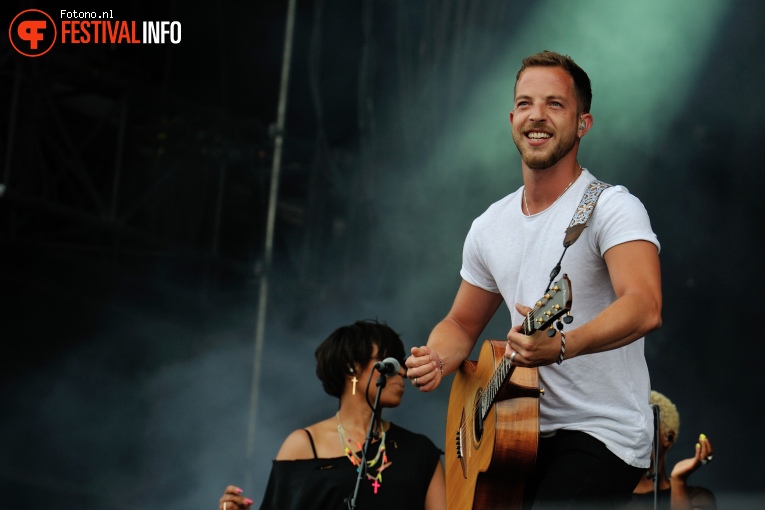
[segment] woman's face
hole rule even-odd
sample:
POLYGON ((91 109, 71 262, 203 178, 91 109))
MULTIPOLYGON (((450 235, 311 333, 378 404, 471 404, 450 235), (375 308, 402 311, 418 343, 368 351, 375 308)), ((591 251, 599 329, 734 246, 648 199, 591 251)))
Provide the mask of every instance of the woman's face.
MULTIPOLYGON (((403 396, 405 388, 405 380, 406 367, 402 365, 396 375, 388 376, 383 389, 380 395, 379 407, 395 407, 399 405, 403 396)), ((373 349, 372 357, 362 369, 358 376, 357 390, 357 394, 363 395, 364 390, 369 382, 369 389, 367 395, 368 401, 374 403, 377 393, 377 382, 380 375, 379 371, 374 368, 375 364, 380 361, 377 354, 378 350, 376 344, 373 349)))

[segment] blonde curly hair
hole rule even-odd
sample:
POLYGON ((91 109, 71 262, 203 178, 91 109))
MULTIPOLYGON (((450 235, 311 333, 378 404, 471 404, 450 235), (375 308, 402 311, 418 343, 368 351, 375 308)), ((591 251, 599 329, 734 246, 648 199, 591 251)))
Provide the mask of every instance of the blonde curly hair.
POLYGON ((660 431, 661 437, 665 438, 671 433, 673 437, 672 444, 676 443, 679 433, 680 421, 679 414, 675 405, 671 400, 662 394, 656 391, 651 391, 650 402, 653 406, 655 404, 659 406, 660 414, 660 431))

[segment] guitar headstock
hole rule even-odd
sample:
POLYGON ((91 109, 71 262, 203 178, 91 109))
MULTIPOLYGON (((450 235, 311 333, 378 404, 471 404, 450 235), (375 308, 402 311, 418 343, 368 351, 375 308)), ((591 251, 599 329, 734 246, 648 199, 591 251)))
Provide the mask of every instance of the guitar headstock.
MULTIPOLYGON (((557 320, 562 316, 565 323, 570 323, 573 319, 570 314, 572 299, 571 284, 568 276, 564 274, 559 280, 555 282, 542 298, 537 301, 534 308, 527 316, 523 326, 524 334, 529 335, 535 331, 548 329, 557 320)), ((562 329, 562 324, 559 324, 558 329, 562 329)))

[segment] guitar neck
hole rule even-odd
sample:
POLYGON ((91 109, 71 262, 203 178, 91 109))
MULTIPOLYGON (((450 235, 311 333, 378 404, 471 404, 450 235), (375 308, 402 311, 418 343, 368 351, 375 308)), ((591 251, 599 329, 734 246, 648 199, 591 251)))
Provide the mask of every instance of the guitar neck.
MULTIPOLYGON (((570 282, 566 274, 544 294, 533 309, 528 312, 521 326, 521 332, 525 335, 530 335, 539 329, 547 328, 559 317, 569 310, 571 305, 570 282)), ((483 390, 481 397, 481 420, 485 419, 489 412, 501 388, 514 369, 510 361, 503 357, 483 390)))
POLYGON ((481 419, 485 420, 487 415, 490 410, 499 391, 514 368, 508 359, 503 357, 483 390, 481 398, 481 419))

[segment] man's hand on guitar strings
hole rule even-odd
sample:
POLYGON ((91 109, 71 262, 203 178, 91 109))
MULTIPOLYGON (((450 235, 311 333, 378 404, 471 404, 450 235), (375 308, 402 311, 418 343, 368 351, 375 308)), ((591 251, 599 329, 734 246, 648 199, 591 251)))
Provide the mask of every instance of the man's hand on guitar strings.
POLYGON ((421 391, 426 392, 436 389, 440 384, 442 376, 442 368, 440 358, 436 352, 427 346, 411 347, 411 356, 406 359, 407 377, 411 380, 413 385, 421 391))

